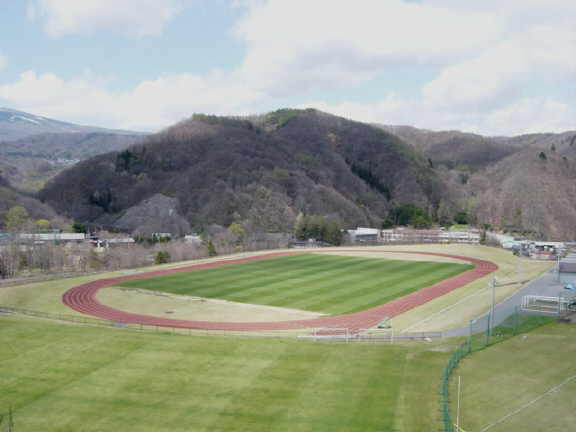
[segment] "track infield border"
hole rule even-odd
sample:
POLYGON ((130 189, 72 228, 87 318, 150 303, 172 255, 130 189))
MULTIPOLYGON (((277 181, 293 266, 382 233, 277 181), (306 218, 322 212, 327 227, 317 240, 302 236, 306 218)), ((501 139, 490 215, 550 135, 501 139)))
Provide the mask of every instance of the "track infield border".
POLYGON ((62 300, 65 305, 81 313, 103 319, 123 323, 149 325, 153 326, 207 330, 240 331, 263 331, 317 328, 346 328, 352 332, 376 326, 384 317, 392 318, 424 304, 496 271, 498 267, 495 263, 475 258, 441 253, 410 251, 341 250, 344 252, 356 252, 380 254, 400 253, 435 256, 460 260, 473 264, 473 268, 451 278, 447 279, 381 305, 359 312, 334 316, 299 320, 260 322, 224 322, 200 321, 165 318, 127 312, 101 304, 96 297, 99 290, 124 281, 154 277, 180 272, 184 272, 283 256, 310 253, 322 253, 321 251, 307 252, 276 252, 253 256, 155 271, 93 281, 72 288, 63 294, 62 300))

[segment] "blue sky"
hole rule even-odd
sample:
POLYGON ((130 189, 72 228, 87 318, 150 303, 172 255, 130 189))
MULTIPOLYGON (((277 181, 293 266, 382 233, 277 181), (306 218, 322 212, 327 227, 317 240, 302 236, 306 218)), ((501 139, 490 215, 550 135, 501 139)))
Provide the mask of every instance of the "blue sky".
POLYGON ((284 107, 314 107, 356 120, 389 124, 407 124, 435 130, 456 129, 492 135, 503 135, 575 129, 576 27, 576 4, 571 0, 425 0, 415 1, 389 0, 140 0, 0 0, 0 105, 63 120, 108 127, 155 131, 198 112, 238 115, 260 113, 284 107))

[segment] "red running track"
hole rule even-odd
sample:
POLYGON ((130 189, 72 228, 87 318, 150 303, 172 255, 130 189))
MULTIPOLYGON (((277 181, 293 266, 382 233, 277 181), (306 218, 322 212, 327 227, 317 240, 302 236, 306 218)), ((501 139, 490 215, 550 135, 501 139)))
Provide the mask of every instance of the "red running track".
MULTIPOLYGON (((216 267, 228 264, 246 262, 292 254, 297 254, 303 252, 281 252, 223 261, 188 266, 175 269, 159 270, 146 273, 94 281, 72 288, 63 294, 63 303, 76 311, 103 319, 117 322, 158 326, 210 330, 255 331, 283 330, 309 328, 346 328, 352 331, 370 328, 376 325, 386 317, 394 317, 483 277, 498 269, 497 265, 489 261, 454 255, 438 253, 406 251, 361 251, 375 253, 405 253, 436 256, 457 259, 473 264, 474 268, 449 279, 445 280, 379 306, 357 313, 311 319, 271 322, 218 322, 170 319, 126 312, 101 304, 95 297, 100 289, 123 281, 153 277, 174 273, 216 267)), ((345 252, 359 252, 351 250, 345 252)))

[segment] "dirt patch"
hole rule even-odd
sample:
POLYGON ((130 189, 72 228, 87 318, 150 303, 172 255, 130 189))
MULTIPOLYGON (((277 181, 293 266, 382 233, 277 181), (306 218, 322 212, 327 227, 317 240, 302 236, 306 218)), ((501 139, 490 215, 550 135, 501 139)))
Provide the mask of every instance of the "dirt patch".
POLYGON ((159 317, 167 317, 179 319, 209 321, 248 322, 261 322, 320 318, 326 314, 279 307, 241 303, 218 299, 208 299, 199 297, 176 295, 161 292, 113 287, 108 287, 99 291, 96 298, 103 304, 129 312, 149 315, 159 317))
POLYGON ((372 251, 368 250, 350 251, 336 251, 338 250, 324 252, 324 251, 317 253, 332 255, 357 257, 381 259, 386 260, 418 261, 423 262, 437 262, 448 263, 467 264, 466 261, 451 258, 429 255, 420 255, 408 253, 394 252, 393 250, 387 251, 381 249, 372 251), (387 252, 385 254, 381 252, 387 252))

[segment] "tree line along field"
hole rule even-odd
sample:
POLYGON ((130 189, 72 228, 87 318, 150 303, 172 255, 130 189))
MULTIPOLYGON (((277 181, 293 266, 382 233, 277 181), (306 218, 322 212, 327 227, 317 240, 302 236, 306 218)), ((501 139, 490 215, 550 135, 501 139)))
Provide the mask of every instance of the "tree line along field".
POLYGON ((136 333, 119 330, 65 325, 39 320, 2 316, 0 320, 0 412, 5 412, 12 406, 16 431, 72 432, 119 431, 211 431, 265 431, 356 432, 373 430, 384 431, 428 431, 438 424, 437 385, 441 370, 448 358, 448 349, 429 344, 399 346, 386 344, 327 344, 295 340, 208 338, 177 335, 136 333))
POLYGON ((351 313, 377 306, 468 270, 473 266, 463 264, 407 261, 357 257, 314 254, 302 254, 268 259, 247 263, 232 264, 216 268, 196 270, 164 276, 123 282, 118 285, 125 287, 167 292, 175 294, 224 299, 231 301, 291 308, 333 314, 351 313))

